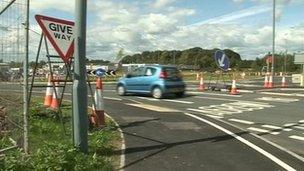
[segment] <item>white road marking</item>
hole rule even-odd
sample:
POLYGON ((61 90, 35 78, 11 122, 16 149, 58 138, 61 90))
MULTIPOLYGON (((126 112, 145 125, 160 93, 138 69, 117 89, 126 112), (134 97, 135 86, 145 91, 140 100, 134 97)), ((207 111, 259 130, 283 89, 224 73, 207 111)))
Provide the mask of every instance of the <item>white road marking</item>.
POLYGON ((297 125, 296 123, 289 123, 282 125, 285 127, 289 127, 297 125))
POLYGON ((295 102, 299 101, 299 99, 285 98, 281 98, 267 97, 260 97, 262 98, 257 98, 255 99, 265 101, 280 102, 285 102, 286 103, 295 102))
POLYGON ((119 98, 109 97, 104 96, 103 98, 105 99, 112 100, 120 101, 123 100, 119 98))
POLYGON ((140 104, 126 103, 126 105, 134 106, 137 107, 146 109, 159 112, 179 112, 179 110, 172 109, 158 106, 145 104, 140 104))
POLYGON ((304 120, 300 120, 297 122, 301 123, 304 123, 304 120))
POLYGON ((269 92, 260 92, 260 94, 274 95, 283 96, 293 96, 300 97, 304 97, 304 94, 292 93, 283 93, 269 92))
POLYGON ((175 100, 167 99, 163 99, 164 101, 173 102, 187 104, 193 104, 194 102, 187 101, 175 100))
POLYGON ((205 119, 199 117, 195 115, 187 113, 184 114, 186 115, 199 120, 208 124, 222 131, 231 136, 255 150, 279 165, 283 168, 289 171, 295 171, 295 169, 284 162, 275 156, 271 154, 263 149, 245 139, 224 128, 216 124, 205 119))
POLYGON ((144 97, 137 97, 137 98, 151 101, 161 101, 159 99, 155 99, 151 97, 152 98, 144 97))
POLYGON ((231 101, 236 102, 240 100, 225 99, 221 98, 209 97, 195 96, 195 98, 209 99, 214 100, 228 101, 231 101))
POLYGON ((276 129, 284 129, 282 127, 271 125, 263 125, 261 126, 265 128, 276 129))
POLYGON ((304 137, 300 136, 293 135, 291 136, 288 137, 294 139, 304 141, 304 137))
POLYGON ((254 93, 254 91, 250 90, 237 90, 241 93, 254 93))
POLYGON ((222 119, 223 117, 220 116, 210 115, 207 114, 206 116, 218 119, 222 119))
POLYGON ((252 127, 250 127, 246 129, 250 130, 263 133, 267 133, 270 131, 268 130, 263 129, 252 127))
POLYGON ((244 120, 236 119, 232 119, 234 118, 230 119, 227 120, 240 123, 251 125, 252 124, 254 124, 254 122, 244 120))
POLYGON ((187 93, 191 94, 195 94, 195 95, 199 94, 203 94, 217 96, 221 96, 236 97, 242 97, 242 95, 237 95, 223 94, 210 93, 202 92, 195 92, 191 91, 187 93))
POLYGON ((222 116, 224 114, 217 112, 219 111, 209 110, 204 110, 189 108, 186 109, 188 110, 197 112, 209 114, 222 116))
POLYGON ((288 128, 284 128, 283 130, 287 132, 292 131, 292 129, 288 128))
POLYGON ((300 126, 295 126, 293 127, 299 129, 304 130, 304 127, 300 126))

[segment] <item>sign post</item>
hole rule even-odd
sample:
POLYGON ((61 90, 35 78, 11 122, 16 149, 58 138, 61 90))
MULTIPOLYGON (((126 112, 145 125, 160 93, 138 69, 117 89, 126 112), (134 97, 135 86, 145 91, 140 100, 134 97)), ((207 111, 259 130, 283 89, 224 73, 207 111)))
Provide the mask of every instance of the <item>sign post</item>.
POLYGON ((88 151, 88 137, 87 133, 88 129, 87 104, 87 95, 86 72, 86 16, 87 0, 75 0, 76 5, 75 6, 75 17, 76 21, 75 28, 75 47, 74 70, 73 94, 73 119, 74 145, 79 148, 82 152, 87 153, 88 151))

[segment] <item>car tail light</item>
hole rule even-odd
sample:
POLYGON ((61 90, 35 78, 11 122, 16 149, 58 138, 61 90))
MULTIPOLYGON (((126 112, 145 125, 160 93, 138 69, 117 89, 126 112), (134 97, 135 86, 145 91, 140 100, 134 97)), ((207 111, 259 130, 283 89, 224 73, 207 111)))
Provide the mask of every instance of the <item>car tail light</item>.
POLYGON ((163 78, 164 79, 168 77, 167 72, 165 71, 161 71, 160 76, 159 74, 159 78, 163 78))

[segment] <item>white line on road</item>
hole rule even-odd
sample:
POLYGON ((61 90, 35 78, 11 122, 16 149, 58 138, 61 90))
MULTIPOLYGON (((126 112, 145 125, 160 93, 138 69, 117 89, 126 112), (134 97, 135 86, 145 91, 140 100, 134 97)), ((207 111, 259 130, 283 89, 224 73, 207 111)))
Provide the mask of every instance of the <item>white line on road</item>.
POLYGON ((236 97, 242 97, 242 95, 237 95, 223 94, 210 93, 202 92, 195 92, 191 91, 187 93, 191 94, 195 94, 195 95, 199 94, 203 94, 217 96, 221 96, 236 97))
POLYGON ((288 131, 292 131, 292 129, 288 128, 284 128, 283 131, 290 132, 288 131))
POLYGON ((234 118, 230 119, 227 120, 240 123, 251 125, 252 124, 254 124, 254 122, 244 120, 236 119, 232 119, 234 118))
POLYGON ((296 123, 289 123, 282 125, 285 127, 289 127, 297 125, 296 123))
POLYGON ((297 122, 301 123, 304 123, 304 120, 300 120, 297 122))
POLYGON ((285 102, 286 103, 295 102, 299 101, 299 99, 287 98, 281 98, 267 97, 260 97, 262 98, 257 98, 255 99, 265 101, 280 102, 285 102))
POLYGON ((209 97, 195 96, 195 98, 208 99, 212 100, 216 100, 229 101, 236 102, 240 100, 237 100, 225 99, 221 98, 209 97))
POLYGON ((300 126, 295 126, 293 127, 299 129, 304 130, 304 127, 300 126))
POLYGON ((173 102, 187 104, 193 104, 194 102, 187 101, 175 100, 168 99, 164 99, 164 101, 173 102))
POLYGON ((220 116, 210 115, 207 114, 206 116, 213 118, 220 119, 224 118, 220 116))
POLYGON ((103 98, 105 99, 112 100, 120 101, 123 100, 119 98, 109 97, 104 96, 103 98))
POLYGON ((304 141, 304 137, 300 136, 293 135, 291 136, 288 137, 294 139, 304 141))
POLYGON ((289 171, 296 171, 295 169, 284 162, 275 156, 271 154, 263 149, 245 139, 224 128, 216 124, 205 119, 199 117, 195 115, 187 113, 184 114, 186 115, 199 120, 208 124, 218 129, 235 138, 241 142, 245 144, 251 148, 262 154, 266 157, 268 158, 279 165, 283 168, 289 171))
POLYGON ((304 94, 290 93, 283 93, 269 92, 260 92, 260 94, 274 95, 283 96, 293 96, 300 97, 304 97, 304 94))
POLYGON ((261 126, 265 128, 276 129, 284 129, 282 127, 271 125, 263 125, 261 126))
POLYGON ((137 98, 151 101, 161 101, 159 99, 155 99, 151 97, 152 98, 144 97, 137 97, 137 98))
POLYGON ((248 127, 250 128, 246 128, 249 130, 263 133, 267 133, 270 131, 268 130, 263 129, 252 127, 248 127))

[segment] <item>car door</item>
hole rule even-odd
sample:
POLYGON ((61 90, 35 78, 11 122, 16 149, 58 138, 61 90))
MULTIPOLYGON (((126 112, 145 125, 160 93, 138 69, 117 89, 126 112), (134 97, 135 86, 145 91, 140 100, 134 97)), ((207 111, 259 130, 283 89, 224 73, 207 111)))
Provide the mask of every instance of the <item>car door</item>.
POLYGON ((144 77, 145 67, 140 67, 135 69, 131 72, 132 73, 127 74, 127 77, 125 81, 127 91, 132 92, 141 92, 142 90, 142 88, 140 80, 143 75, 144 77))
POLYGON ((150 92, 150 88, 153 83, 155 80, 155 78, 156 68, 152 67, 147 67, 145 68, 144 77, 143 75, 139 81, 141 85, 141 90, 148 93, 150 92))

